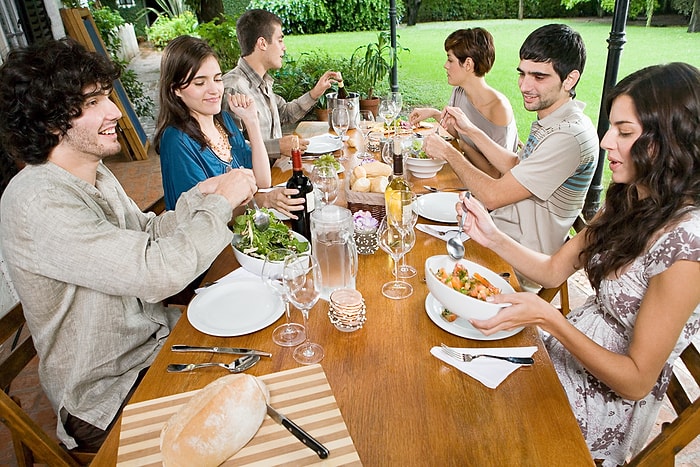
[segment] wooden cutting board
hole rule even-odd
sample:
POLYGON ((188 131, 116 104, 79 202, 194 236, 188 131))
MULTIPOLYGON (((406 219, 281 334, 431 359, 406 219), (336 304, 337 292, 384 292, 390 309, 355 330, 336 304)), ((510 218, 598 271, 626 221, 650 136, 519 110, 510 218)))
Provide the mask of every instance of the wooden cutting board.
MULTIPOLYGON (((342 465, 362 465, 323 370, 319 364, 274 373, 259 377, 268 387, 270 394, 270 404, 299 425, 331 451, 328 459, 322 460, 283 427, 267 417, 254 437, 248 444, 222 465, 226 466, 319 465, 329 466, 342 465)), ((117 462, 117 466, 162 466, 160 448, 160 432, 165 422, 199 390, 127 405, 123 412, 117 462)))

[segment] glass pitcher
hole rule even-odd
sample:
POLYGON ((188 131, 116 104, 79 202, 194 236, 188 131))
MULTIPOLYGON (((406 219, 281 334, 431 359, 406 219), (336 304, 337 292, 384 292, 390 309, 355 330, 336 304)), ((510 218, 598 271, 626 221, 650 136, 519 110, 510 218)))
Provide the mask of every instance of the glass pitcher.
POLYGON ((354 226, 351 210, 333 205, 328 205, 314 211, 311 215, 311 238, 313 255, 317 260, 321 269, 321 297, 328 301, 331 292, 340 288, 355 288, 355 281, 358 269, 358 259, 354 236, 354 226))

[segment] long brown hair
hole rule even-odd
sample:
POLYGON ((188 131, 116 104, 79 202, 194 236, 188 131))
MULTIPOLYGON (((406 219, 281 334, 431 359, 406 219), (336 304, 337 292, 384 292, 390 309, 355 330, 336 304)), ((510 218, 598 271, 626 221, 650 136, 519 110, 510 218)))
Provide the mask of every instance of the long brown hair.
MULTIPOLYGON (((161 65, 159 85, 159 112, 154 140, 155 150, 159 152, 160 141, 164 131, 169 125, 182 131, 199 143, 203 149, 207 144, 207 140, 198 123, 180 97, 175 94, 176 90, 188 86, 192 81, 204 61, 210 57, 217 58, 216 53, 204 40, 190 36, 184 35, 174 39, 165 47, 161 61, 161 65)), ((228 133, 220 113, 214 116, 228 133)))
POLYGON ((593 288, 598 290, 602 280, 638 257, 661 228, 680 220, 686 206, 700 206, 700 70, 683 62, 648 67, 631 74, 616 85, 607 98, 606 107, 609 117, 612 104, 616 98, 625 95, 632 99, 643 131, 629 151, 638 178, 629 184, 613 183, 608 188, 603 210, 587 228, 587 245, 580 255, 593 288), (643 187, 648 196, 640 200, 638 187, 643 187))

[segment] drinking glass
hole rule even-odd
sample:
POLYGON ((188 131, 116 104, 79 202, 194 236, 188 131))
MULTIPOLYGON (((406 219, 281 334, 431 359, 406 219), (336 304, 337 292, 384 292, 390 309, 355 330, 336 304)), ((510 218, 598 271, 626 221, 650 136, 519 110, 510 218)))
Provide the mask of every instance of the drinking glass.
POLYGON ((280 296, 285 306, 286 323, 279 326, 273 330, 272 339, 275 344, 286 347, 296 346, 303 342, 305 338, 305 328, 300 324, 291 322, 289 302, 287 295, 287 290, 283 280, 284 266, 285 258, 295 255, 294 251, 282 248, 272 250, 267 254, 261 270, 261 276, 264 283, 280 296))
POLYGON ((337 198, 340 184, 337 171, 334 167, 328 166, 314 166, 311 176, 311 180, 317 195, 317 199, 322 206, 333 204, 337 198))
POLYGON ((382 99, 380 104, 378 110, 379 115, 384 119, 386 128, 390 127, 393 121, 397 114, 396 110, 395 105, 391 100, 387 99, 382 99))
POLYGON ((398 118, 401 112, 403 103, 402 96, 400 92, 390 92, 387 98, 393 104, 395 113, 394 120, 394 126, 395 132, 398 131, 398 118))
MULTIPOLYGON (((403 279, 410 278, 416 276, 417 272, 416 268, 411 265, 406 264, 406 254, 401 259, 401 264, 398 270, 398 277, 403 279)), ((418 219, 418 215, 415 215, 411 228, 407 230, 407 235, 412 235, 413 239, 409 250, 415 245, 415 234, 414 229, 418 219)), ((411 242, 411 238, 407 237, 407 241, 411 242)))
POLYGON ((306 340, 294 350, 293 357, 298 363, 306 365, 317 363, 324 357, 324 349, 318 344, 310 342, 309 335, 308 319, 310 310, 318 301, 321 294, 321 272, 319 264, 309 252, 287 257, 284 264, 284 282, 287 287, 289 300, 302 312, 306 334, 306 340))
POLYGON ((390 255, 394 261, 394 280, 385 283, 382 287, 382 294, 388 298, 393 299, 400 299, 408 297, 413 293, 413 289, 411 285, 404 281, 399 280, 398 275, 398 263, 402 255, 408 251, 408 245, 403 240, 403 236, 385 217, 380 224, 377 232, 378 240, 381 249, 390 255))
POLYGON ((358 113, 358 125, 357 125, 361 132, 363 137, 363 151, 357 155, 361 160, 373 160, 374 156, 368 151, 367 144, 367 139, 369 134, 372 130, 375 124, 375 120, 374 115, 371 111, 367 110, 360 110, 358 113))

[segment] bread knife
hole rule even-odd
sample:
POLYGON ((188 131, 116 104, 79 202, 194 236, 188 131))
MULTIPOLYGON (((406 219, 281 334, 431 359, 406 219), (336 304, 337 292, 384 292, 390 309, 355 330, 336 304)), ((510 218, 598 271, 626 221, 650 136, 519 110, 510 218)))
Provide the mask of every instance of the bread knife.
POLYGON ((328 449, 296 424, 267 404, 267 413, 271 418, 284 427, 304 444, 313 450, 322 459, 326 459, 330 453, 328 449))
POLYGON ((264 357, 270 357, 273 355, 267 352, 251 349, 242 348, 220 347, 207 347, 193 346, 178 344, 172 345, 171 350, 175 352, 207 352, 228 354, 249 355, 256 355, 264 357))

